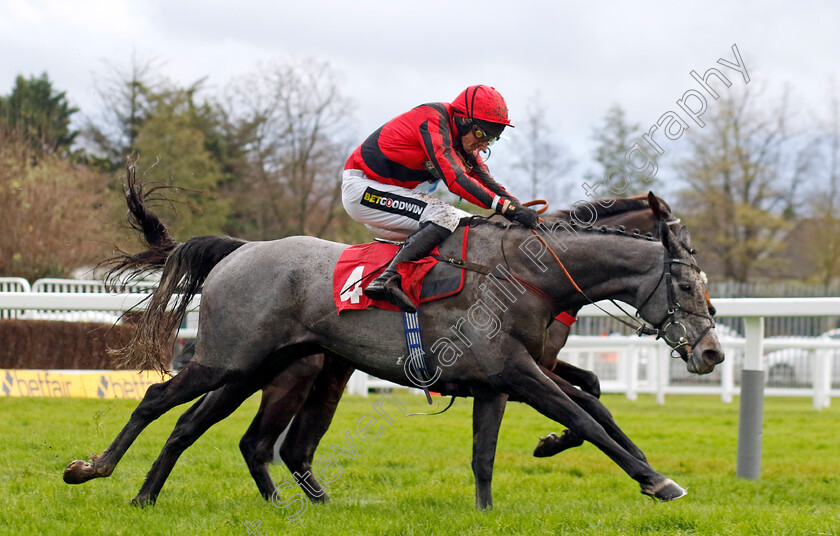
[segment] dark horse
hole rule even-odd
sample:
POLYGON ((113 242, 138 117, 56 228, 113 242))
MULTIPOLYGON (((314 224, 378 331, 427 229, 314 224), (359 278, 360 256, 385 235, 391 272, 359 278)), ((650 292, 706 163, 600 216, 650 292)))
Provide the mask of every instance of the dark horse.
MULTIPOLYGON (((561 310, 578 308, 590 300, 615 298, 633 305, 683 358, 690 372, 707 373, 723 358, 705 298, 705 287, 691 253, 687 231, 668 228, 669 215, 652 194, 648 200, 658 221, 661 241, 619 233, 593 233, 554 219, 536 235, 516 225, 475 224, 470 254, 483 269, 471 273, 460 296, 426 305, 420 316, 425 329, 423 342, 431 369, 440 372, 439 382, 470 386, 477 408, 503 408, 509 393, 569 427, 576 435, 595 444, 641 485, 643 492, 667 501, 686 492, 621 446, 602 426, 541 371, 536 361, 543 357, 545 327, 561 310), (499 293, 491 298, 503 310, 499 325, 490 329, 476 318, 475 303, 489 299, 489 283, 499 293), (450 328, 458 329, 461 346, 450 339, 450 328), (553 250, 568 256, 564 266, 553 250), (545 264, 548 252, 557 262, 545 264)), ((142 365, 160 365, 168 337, 194 294, 203 287, 200 324, 194 359, 176 378, 152 387, 112 445, 90 463, 75 461, 65 470, 65 481, 75 483, 109 475, 143 427, 173 406, 209 392, 182 416, 135 500, 141 504, 154 501, 180 453, 214 423, 230 414, 243 400, 297 360, 316 353, 342 357, 364 371, 410 386, 398 358, 404 353, 400 316, 376 309, 335 315, 328 276, 344 246, 301 236, 256 244, 223 237, 196 237, 168 253, 163 276, 126 355, 139 358, 142 365), (171 296, 180 293, 175 316, 166 312, 171 296)), ((474 426, 498 428, 501 411, 475 413, 492 417, 474 420, 474 426)), ((476 473, 478 487, 488 476, 476 473)))

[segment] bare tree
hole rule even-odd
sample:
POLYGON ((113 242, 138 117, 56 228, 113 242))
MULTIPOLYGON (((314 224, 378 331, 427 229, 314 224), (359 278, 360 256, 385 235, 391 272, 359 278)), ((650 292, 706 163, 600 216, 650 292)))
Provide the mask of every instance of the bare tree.
POLYGON ((729 93, 710 114, 707 127, 690 138, 690 154, 676 166, 687 185, 680 194, 681 212, 693 231, 696 246, 704 258, 715 261, 725 278, 745 282, 761 267, 772 265, 771 254, 781 249, 789 221, 794 193, 808 169, 809 160, 792 145, 793 138, 788 126, 789 117, 786 94, 774 110, 747 89, 742 93, 729 93))
POLYGON ((558 197, 565 196, 566 192, 557 192, 562 179, 575 165, 575 161, 571 158, 567 149, 549 137, 550 128, 547 122, 547 108, 537 93, 530 98, 525 122, 516 127, 524 136, 516 138, 517 157, 513 167, 517 170, 524 172, 527 183, 526 191, 531 199, 544 198, 551 202, 558 201, 558 197))
POLYGON ((94 85, 102 101, 101 114, 97 117, 87 117, 84 126, 82 134, 90 152, 100 159, 99 163, 113 172, 121 170, 126 156, 134 151, 138 134, 152 106, 152 98, 166 82, 160 74, 161 61, 154 59, 141 59, 133 52, 130 67, 126 70, 107 62, 108 71, 95 79, 94 85))
POLYGON ((830 116, 825 133, 819 143, 821 154, 818 160, 822 165, 820 169, 826 178, 820 187, 815 188, 808 202, 812 214, 813 224, 809 229, 807 240, 809 246, 807 249, 816 270, 816 276, 826 288, 840 275, 840 100, 836 90, 836 86, 832 85, 830 116))
POLYGON ((257 239, 264 239, 295 234, 324 235, 340 208, 340 172, 352 146, 345 140, 351 119, 350 102, 342 96, 337 75, 328 63, 314 61, 276 62, 236 81, 228 88, 226 101, 229 135, 242 141, 243 153, 233 173, 242 179, 229 185, 233 200, 238 234, 257 239))

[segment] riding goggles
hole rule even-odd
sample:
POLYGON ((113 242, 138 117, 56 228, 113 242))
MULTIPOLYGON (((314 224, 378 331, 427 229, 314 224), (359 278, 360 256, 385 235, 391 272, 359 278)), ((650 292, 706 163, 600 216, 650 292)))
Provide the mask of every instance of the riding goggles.
POLYGON ((499 136, 495 136, 489 133, 484 130, 477 124, 473 124, 472 131, 477 141, 481 143, 485 143, 489 146, 496 142, 499 138, 499 136))

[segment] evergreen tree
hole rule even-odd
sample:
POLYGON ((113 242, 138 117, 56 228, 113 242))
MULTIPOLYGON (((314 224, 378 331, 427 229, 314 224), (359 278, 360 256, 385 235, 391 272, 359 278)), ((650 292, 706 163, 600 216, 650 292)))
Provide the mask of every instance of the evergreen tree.
POLYGON ((70 129, 71 116, 78 112, 78 108, 72 107, 67 100, 65 92, 57 92, 45 72, 39 77, 26 78, 18 76, 11 94, 7 97, 0 97, 0 119, 8 128, 20 132, 29 145, 35 150, 35 157, 47 154, 69 154, 77 132, 70 129))
POLYGON ((146 181, 170 184, 181 191, 175 198, 182 206, 160 207, 165 219, 173 222, 173 231, 183 239, 196 235, 221 233, 229 212, 228 202, 218 197, 218 187, 225 177, 220 164, 208 145, 218 150, 218 141, 210 145, 207 133, 213 130, 212 110, 208 105, 196 103, 195 98, 198 89, 197 85, 190 88, 169 90, 150 97, 148 113, 138 130, 134 146, 146 168, 146 181), (165 217, 166 212, 173 209, 177 214, 165 217))
POLYGON ((136 151, 136 140, 144 121, 148 116, 155 96, 165 89, 166 82, 158 70, 158 63, 153 60, 140 60, 133 54, 130 68, 126 71, 110 64, 108 74, 96 78, 95 85, 102 100, 102 111, 99 117, 88 117, 82 134, 88 146, 91 161, 104 170, 115 172, 122 172, 126 156, 136 151))
MULTIPOLYGON (((642 132, 639 124, 628 122, 625 111, 616 103, 609 109, 604 117, 602 126, 593 130, 593 140, 597 143, 593 158, 600 166, 588 176, 589 180, 601 184, 597 191, 598 197, 613 197, 639 195, 651 190, 654 179, 648 175, 637 174, 627 163, 627 156, 637 141, 637 137, 642 132), (625 175, 608 173, 611 170, 622 170, 625 175)), ((643 155, 648 156, 655 161, 656 152, 649 151, 643 155)), ((638 166, 638 154, 632 162, 638 166)))

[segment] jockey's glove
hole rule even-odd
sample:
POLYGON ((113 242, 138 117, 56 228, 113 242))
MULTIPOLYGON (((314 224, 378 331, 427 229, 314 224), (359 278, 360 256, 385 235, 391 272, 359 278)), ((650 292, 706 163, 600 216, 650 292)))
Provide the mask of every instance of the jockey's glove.
POLYGON ((522 206, 517 203, 511 201, 505 200, 502 209, 501 214, 508 219, 512 221, 518 222, 531 229, 535 229, 539 223, 539 216, 536 210, 522 206))

